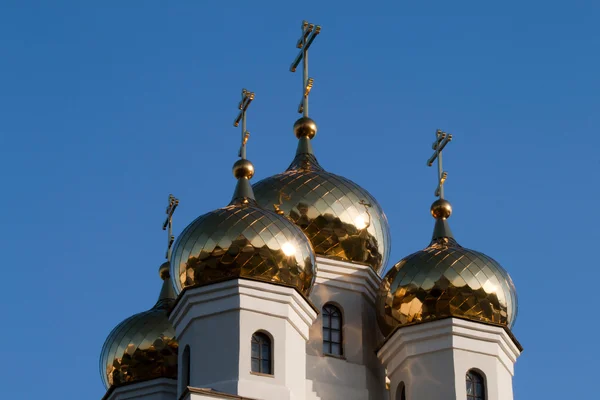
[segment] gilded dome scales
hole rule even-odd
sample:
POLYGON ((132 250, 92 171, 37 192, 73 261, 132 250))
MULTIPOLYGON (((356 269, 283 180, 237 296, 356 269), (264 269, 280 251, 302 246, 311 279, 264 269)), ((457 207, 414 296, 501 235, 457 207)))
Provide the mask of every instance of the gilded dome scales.
POLYGON ((173 305, 176 297, 169 273, 170 264, 171 246, 173 242, 172 229, 172 216, 180 201, 170 194, 166 211, 167 216, 162 226, 162 230, 168 230, 168 242, 166 254, 167 261, 162 264, 159 269, 159 275, 163 282, 156 304, 149 310, 134 315, 119 323, 111 332, 105 341, 100 356, 100 371, 103 382, 107 388, 115 386, 157 378, 177 378, 178 362, 178 343, 175 337, 175 330, 168 318, 168 313, 173 305))
POLYGON ((387 219, 381 207, 372 195, 352 181, 324 170, 319 163, 313 152, 311 141, 317 133, 317 125, 308 115, 308 97, 314 85, 314 79, 308 77, 308 49, 321 31, 320 26, 304 21, 301 28, 302 33, 295 46, 300 49, 289 70, 295 72, 298 65, 303 61, 302 90, 302 99, 297 111, 303 115, 294 125, 294 133, 298 140, 298 145, 295 157, 286 171, 262 180, 253 186, 257 202, 264 207, 274 209, 295 223, 310 240, 317 255, 370 265, 376 272, 382 271, 386 264, 390 249, 390 237, 387 219))
POLYGON ((462 318, 509 327, 513 326, 517 313, 517 300, 515 287, 509 275, 496 261, 482 253, 460 246, 454 238, 447 221, 453 211, 450 203, 444 199, 444 183, 448 175, 442 169, 442 149, 453 139, 450 135, 438 129, 433 147, 435 153, 426 163, 430 167, 437 158, 438 164, 438 184, 435 194, 440 197, 431 205, 431 214, 436 220, 433 236, 429 246, 402 259, 389 270, 381 284, 378 300, 378 321, 382 333, 387 336, 400 326, 450 317, 462 318))
POLYGON ((292 222, 271 210, 260 207, 256 202, 250 180, 254 174, 254 168, 251 162, 246 159, 246 145, 249 135, 246 129, 246 112, 255 94, 244 89, 242 93, 242 100, 237 107, 240 111, 234 122, 234 126, 242 125, 240 157, 233 166, 233 173, 237 181, 235 192, 229 205, 202 215, 188 225, 178 238, 174 247, 174 258, 172 263, 174 284, 178 292, 188 287, 200 286, 228 279, 241 278, 265 281, 295 287, 305 296, 310 292, 315 276, 314 253, 306 237, 292 222))

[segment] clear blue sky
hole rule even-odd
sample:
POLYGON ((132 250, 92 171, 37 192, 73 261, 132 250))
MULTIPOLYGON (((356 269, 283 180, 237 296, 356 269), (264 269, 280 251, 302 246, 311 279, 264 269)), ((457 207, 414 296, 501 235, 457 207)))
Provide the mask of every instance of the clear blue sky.
POLYGON ((98 355, 108 333, 122 319, 153 306, 159 290, 158 266, 163 262, 166 237, 160 228, 169 192, 182 199, 174 219, 176 234, 196 216, 228 203, 235 183, 230 171, 239 147, 239 131, 231 126, 242 86, 257 92, 248 117, 248 157, 256 164, 256 180, 284 170, 291 161, 296 144, 292 129, 300 94, 300 75, 288 72, 302 18, 321 24, 324 30, 311 49, 311 74, 316 81, 311 97, 311 115, 320 127, 313 144, 321 165, 364 186, 380 201, 391 223, 393 261, 427 245, 434 223, 428 212, 435 186, 435 170, 425 166, 436 127, 456 135, 444 158, 449 177, 445 194, 455 207, 451 223, 458 242, 496 258, 509 272, 517 285, 520 309, 514 332, 526 350, 517 363, 514 384, 517 399, 588 398, 597 376, 598 248, 599 147, 600 65, 600 5, 595 1, 411 2, 262 2, 138 1, 134 2, 28 1, 4 0, 0 6, 0 163, 4 193, 0 198, 4 313, 1 331, 3 346, 0 378, 3 398, 98 399, 105 393, 98 372, 98 355))

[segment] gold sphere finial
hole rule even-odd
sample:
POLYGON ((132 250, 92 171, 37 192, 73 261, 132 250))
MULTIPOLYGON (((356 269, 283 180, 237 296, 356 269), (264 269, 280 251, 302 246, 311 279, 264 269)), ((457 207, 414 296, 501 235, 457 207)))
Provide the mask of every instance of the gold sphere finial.
POLYGON ((431 206, 431 213, 434 218, 439 219, 447 219, 451 216, 452 212, 452 208, 451 203, 444 199, 437 199, 431 206))
POLYGON ((160 276, 162 280, 166 280, 170 278, 170 265, 169 261, 165 261, 159 268, 159 276, 160 276))
POLYGON ((245 178, 250 179, 254 176, 254 166, 249 160, 245 159, 238 159, 234 164, 232 169, 234 177, 237 179, 245 178))
POLYGON ((303 137, 307 137, 310 139, 314 138, 317 132, 317 126, 314 120, 308 117, 302 117, 295 122, 294 126, 294 130, 295 136, 299 139, 303 137))

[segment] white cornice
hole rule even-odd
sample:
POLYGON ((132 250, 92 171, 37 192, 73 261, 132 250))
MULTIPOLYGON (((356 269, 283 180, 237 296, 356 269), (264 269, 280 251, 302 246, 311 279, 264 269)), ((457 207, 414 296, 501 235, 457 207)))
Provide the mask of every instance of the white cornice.
POLYGON ((375 304, 381 280, 379 276, 370 266, 356 263, 341 261, 323 257, 317 257, 317 274, 315 284, 326 285, 350 291, 358 292, 362 294, 373 304, 375 304))
POLYGON ((181 335, 194 319, 205 318, 212 315, 239 310, 245 310, 285 319, 304 337, 308 340, 308 331, 316 317, 317 313, 306 299, 293 288, 264 282, 244 279, 234 279, 200 287, 190 288, 182 293, 170 315, 170 320, 176 328, 177 334, 181 335))
MULTIPOLYGON (((398 367, 405 359, 425 354, 449 349, 464 350, 484 354, 498 358, 512 375, 514 364, 521 352, 513 340, 503 328, 486 324, 454 318, 443 319, 400 328, 389 337, 378 352, 378 356, 384 365, 398 367)), ((389 368, 388 374, 392 374, 394 367, 389 368)))

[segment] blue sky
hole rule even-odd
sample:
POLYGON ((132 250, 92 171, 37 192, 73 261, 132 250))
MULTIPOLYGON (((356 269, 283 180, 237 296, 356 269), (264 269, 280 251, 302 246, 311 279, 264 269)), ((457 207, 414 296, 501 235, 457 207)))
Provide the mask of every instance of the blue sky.
POLYGON ((597 370, 597 350, 598 210, 592 203, 598 198, 600 57, 599 4, 593 1, 415 2, 248 2, 150 1, 124 2, 28 1, 5 0, 0 6, 0 163, 4 193, 0 198, 5 310, 1 331, 4 346, 0 375, 4 399, 34 399, 42 392, 50 399, 100 398, 105 392, 98 374, 98 358, 104 338, 120 320, 153 306, 160 287, 157 269, 163 260, 166 237, 160 228, 169 192, 182 200, 174 219, 176 234, 197 216, 228 203, 235 183, 230 171, 239 147, 239 131, 231 126, 242 86, 257 92, 248 117, 248 157, 256 164, 256 181, 287 168, 297 144, 292 132, 301 85, 299 74, 288 73, 302 18, 321 24, 324 30, 311 49, 310 75, 315 78, 310 110, 320 129, 312 144, 323 167, 358 182, 379 200, 391 223, 393 261, 427 245, 434 223, 428 211, 436 184, 434 169, 425 167, 436 127, 452 132, 455 139, 445 152, 446 196, 454 205, 451 225, 459 243, 494 257, 510 272, 518 291, 520 309, 514 332, 526 350, 517 362, 514 387, 517 399, 588 398, 597 370))

